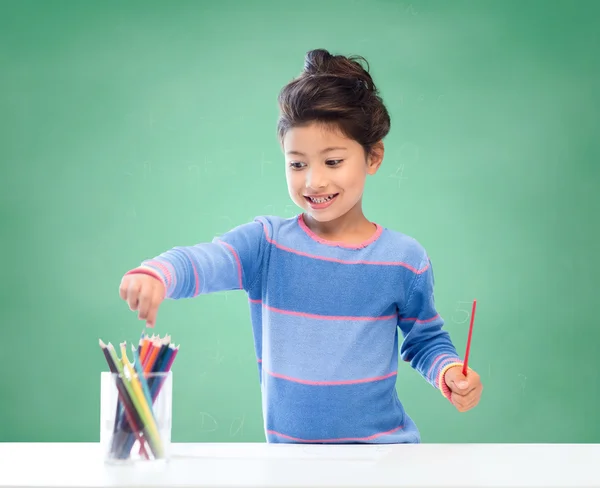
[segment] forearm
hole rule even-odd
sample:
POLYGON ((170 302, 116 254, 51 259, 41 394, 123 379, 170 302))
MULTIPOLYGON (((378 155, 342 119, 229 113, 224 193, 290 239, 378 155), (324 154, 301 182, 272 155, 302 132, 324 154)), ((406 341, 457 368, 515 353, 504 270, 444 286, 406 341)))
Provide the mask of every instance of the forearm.
POLYGON ((151 259, 143 261, 140 268, 149 270, 159 277, 163 281, 166 291, 166 298, 177 299, 194 297, 200 293, 200 276, 198 270, 201 266, 192 248, 176 247, 151 259))
POLYGON ((454 365, 462 364, 462 360, 458 354, 447 332, 442 329, 443 321, 439 316, 428 323, 416 323, 409 334, 405 338, 401 348, 401 356, 403 360, 408 362, 417 371, 433 386, 442 390, 443 375, 448 368, 454 365))
POLYGON ((211 242, 200 243, 192 246, 181 246, 175 247, 151 259, 145 260, 135 271, 146 270, 152 273, 164 283, 166 291, 166 298, 177 299, 194 297, 201 294, 230 290, 248 289, 260 275, 264 247, 263 228, 258 221, 239 226, 211 242))
POLYGON ((431 264, 426 254, 417 272, 407 294, 399 321, 399 325, 404 337, 400 351, 402 359, 407 362, 431 384, 447 396, 444 380, 444 374, 452 366, 462 364, 462 360, 458 354, 448 332, 443 329, 444 321, 436 310, 434 296, 434 278, 431 264))

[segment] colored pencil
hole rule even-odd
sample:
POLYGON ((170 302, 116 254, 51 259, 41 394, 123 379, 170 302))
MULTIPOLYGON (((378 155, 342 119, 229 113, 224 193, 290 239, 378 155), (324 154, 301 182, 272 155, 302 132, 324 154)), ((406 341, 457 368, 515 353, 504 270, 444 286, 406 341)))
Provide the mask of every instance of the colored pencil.
MULTIPOLYGON (((163 344, 160 348, 153 366, 152 371, 147 371, 146 374, 159 373, 168 373, 170 370, 173 363, 173 357, 172 352, 179 348, 178 345, 176 349, 172 344, 168 344, 170 341, 170 336, 166 336, 163 340, 163 344)), ((148 384, 151 392, 152 402, 153 404, 155 402, 166 379, 165 374, 160 376, 151 376, 148 380, 148 384)), ((131 449, 135 441, 132 436, 129 436, 125 449, 131 449)), ((156 339, 154 335, 152 339, 156 339)))
POLYGON ((156 457, 162 457, 163 452, 163 448, 153 411, 151 407, 146 400, 141 385, 141 381, 145 381, 144 377, 140 378, 135 372, 127 356, 125 348, 125 343, 121 344, 122 361, 129 374, 131 389, 132 391, 131 396, 132 400, 139 412, 146 427, 150 445, 153 452, 156 457))
MULTIPOLYGON (((123 407, 125 416, 136 438, 140 444, 140 452, 149 460, 149 455, 146 450, 145 442, 140 433, 142 428, 142 424, 138 413, 133 406, 130 398, 125 388, 122 378, 118 376, 118 369, 110 352, 109 347, 100 340, 99 343, 103 351, 111 373, 116 374, 116 384, 120 400, 117 404, 123 407)), ((120 419, 116 419, 113 431, 113 443, 111 450, 114 454, 117 450, 115 443, 117 440, 117 427, 120 419)), ((118 416, 119 410, 116 411, 118 416)))
POLYGON ((472 309, 470 320, 470 323, 466 348, 465 359, 462 372, 463 376, 467 376, 468 367, 468 363, 470 351, 472 335, 476 306, 476 300, 473 300, 472 309))
POLYGON ((100 342, 111 372, 116 375, 121 400, 117 405, 111 450, 112 455, 120 459, 126 459, 131 456, 131 449, 138 440, 140 454, 149 459, 146 443, 156 459, 164 456, 164 448, 153 407, 172 365, 179 348, 170 343, 170 336, 160 337, 156 335, 149 336, 142 332, 136 349, 132 344, 133 362, 129 360, 126 351, 126 341, 120 344, 121 359, 117 357, 115 349, 110 342, 107 347, 101 340, 100 342), (164 373, 157 376, 152 375, 158 373, 164 373))
POLYGON ((151 394, 148 387, 148 383, 146 380, 142 367, 140 363, 139 356, 134 346, 132 344, 132 348, 134 356, 134 361, 133 365, 137 375, 140 379, 146 400, 150 405, 152 402, 151 394))
MULTIPOLYGON (((126 368, 123 359, 119 360, 113 347, 109 342, 108 347, 110 352, 117 367, 118 377, 123 378, 123 384, 128 394, 134 409, 139 416, 140 420, 141 431, 147 441, 154 456, 156 457, 162 454, 161 446, 155 436, 155 431, 149 423, 147 416, 147 411, 143 409, 139 394, 133 385, 130 377, 127 377, 126 368)), ((131 435, 134 438, 133 434, 129 434, 127 438, 131 435)), ((124 421, 119 424, 124 425, 124 421)))

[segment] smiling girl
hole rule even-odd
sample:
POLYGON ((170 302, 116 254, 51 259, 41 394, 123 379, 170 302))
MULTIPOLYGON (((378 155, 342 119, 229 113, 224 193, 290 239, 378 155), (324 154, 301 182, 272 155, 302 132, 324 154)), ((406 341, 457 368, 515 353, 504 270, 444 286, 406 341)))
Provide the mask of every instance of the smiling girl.
POLYGON ((407 362, 462 412, 476 406, 483 390, 478 374, 469 368, 466 378, 461 372, 462 363, 435 307, 432 264, 424 248, 413 238, 370 221, 363 213, 362 202, 365 179, 377 172, 384 158, 383 140, 390 130, 390 118, 369 72, 362 65, 363 58, 350 58, 318 49, 307 53, 303 73, 284 87, 279 95, 278 137, 285 157, 286 179, 291 200, 303 211, 294 217, 260 216, 209 242, 173 248, 127 272, 120 283, 120 295, 151 328, 155 325, 159 306, 165 298, 178 299, 227 290, 244 290, 248 297, 261 388, 266 441, 276 443, 419 443, 419 430, 405 410, 397 394, 396 383, 399 358, 407 362))

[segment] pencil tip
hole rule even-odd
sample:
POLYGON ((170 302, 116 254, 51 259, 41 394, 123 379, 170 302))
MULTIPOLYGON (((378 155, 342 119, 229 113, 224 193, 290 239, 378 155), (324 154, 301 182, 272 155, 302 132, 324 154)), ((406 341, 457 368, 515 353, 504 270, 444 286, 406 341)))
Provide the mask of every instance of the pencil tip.
POLYGON ((104 348, 105 346, 106 348, 106 344, 100 339, 99 338, 99 343, 100 347, 104 348))

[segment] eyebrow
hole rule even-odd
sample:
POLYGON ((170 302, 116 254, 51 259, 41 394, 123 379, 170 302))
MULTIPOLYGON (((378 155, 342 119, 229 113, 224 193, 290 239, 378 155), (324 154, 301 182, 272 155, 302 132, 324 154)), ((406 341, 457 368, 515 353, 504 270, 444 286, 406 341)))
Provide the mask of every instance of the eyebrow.
MULTIPOLYGON (((345 150, 348 148, 339 146, 335 146, 333 147, 328 147, 324 149, 319 153, 323 154, 334 150, 345 150)), ((285 153, 292 155, 305 156, 305 154, 299 151, 294 150, 290 150, 285 153)))

